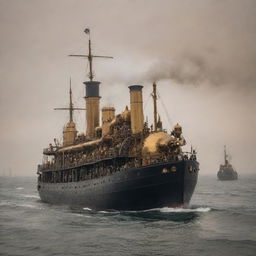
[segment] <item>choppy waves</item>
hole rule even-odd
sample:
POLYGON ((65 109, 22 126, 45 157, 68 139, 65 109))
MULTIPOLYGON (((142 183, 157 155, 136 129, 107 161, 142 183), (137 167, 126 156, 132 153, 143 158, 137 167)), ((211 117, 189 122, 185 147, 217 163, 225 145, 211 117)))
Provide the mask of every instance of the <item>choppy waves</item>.
POLYGON ((132 211, 119 211, 111 210, 109 211, 105 210, 101 210, 97 211, 87 207, 84 207, 83 210, 93 212, 91 211, 102 213, 120 213, 124 212, 131 213, 150 212, 156 212, 156 211, 164 213, 182 213, 199 212, 207 212, 211 211, 211 208, 209 207, 188 208, 169 208, 171 207, 156 208, 144 210, 132 211))
POLYGON ((61 255, 65 256, 76 255, 110 256, 117 255, 125 256, 132 255, 223 255, 227 256, 240 255, 254 256, 256 249, 256 235, 255 231, 256 219, 256 206, 255 202, 256 188, 256 177, 245 180, 241 179, 233 183, 218 182, 215 178, 208 177, 204 179, 200 179, 189 208, 170 208, 166 207, 139 211, 119 211, 97 210, 89 208, 75 208, 46 204, 40 201, 35 185, 37 181, 25 179, 0 180, 0 222, 1 230, 4 235, 1 239, 1 255, 22 255, 26 256, 39 255, 61 255))
POLYGON ((32 203, 34 202, 28 203, 27 203, 20 201, 22 202, 18 202, 8 201, 5 200, 0 202, 0 206, 1 208, 3 207, 16 208, 21 207, 25 208, 36 209, 40 210, 44 208, 38 205, 32 203))

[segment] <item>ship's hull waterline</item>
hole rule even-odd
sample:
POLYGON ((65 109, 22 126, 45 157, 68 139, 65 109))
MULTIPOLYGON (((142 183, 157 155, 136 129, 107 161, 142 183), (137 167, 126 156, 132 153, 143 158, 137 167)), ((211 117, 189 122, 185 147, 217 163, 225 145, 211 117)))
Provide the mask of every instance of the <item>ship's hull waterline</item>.
POLYGON ((233 171, 231 172, 226 173, 228 172, 221 172, 219 171, 217 175, 218 179, 222 181, 233 180, 237 180, 238 178, 238 176, 236 172, 233 171))
POLYGON ((196 185, 198 176, 198 162, 193 160, 181 160, 183 161, 161 163, 137 168, 128 169, 111 174, 111 175, 84 181, 64 183, 49 183, 39 182, 38 185, 39 194, 42 201, 53 204, 63 204, 72 206, 85 207, 98 210, 108 209, 111 210, 143 210, 164 207, 184 207, 188 206, 196 185))

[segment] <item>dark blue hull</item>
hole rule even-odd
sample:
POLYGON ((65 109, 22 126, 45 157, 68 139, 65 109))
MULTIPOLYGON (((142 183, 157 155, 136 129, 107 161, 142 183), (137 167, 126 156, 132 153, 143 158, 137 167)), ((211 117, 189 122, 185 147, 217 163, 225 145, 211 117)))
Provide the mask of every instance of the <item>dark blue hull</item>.
POLYGON ((45 202, 55 204, 64 204, 72 206, 87 207, 94 209, 136 210, 142 210, 163 207, 179 207, 188 206, 196 185, 198 176, 198 162, 193 160, 181 160, 183 161, 161 163, 150 165, 143 167, 128 169, 111 174, 107 176, 94 179, 76 182, 62 183, 49 183, 39 182, 38 187, 40 198, 45 202))

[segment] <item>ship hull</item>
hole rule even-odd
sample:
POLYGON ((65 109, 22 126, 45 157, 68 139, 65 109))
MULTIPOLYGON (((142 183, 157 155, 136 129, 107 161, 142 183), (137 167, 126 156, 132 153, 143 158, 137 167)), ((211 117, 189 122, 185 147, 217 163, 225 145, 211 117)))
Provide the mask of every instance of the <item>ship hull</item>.
POLYGON ((231 180, 237 180, 238 178, 238 176, 236 172, 232 171, 219 171, 217 175, 218 179, 222 181, 231 180))
POLYGON ((127 169, 126 170, 117 172, 111 175, 94 179, 84 181, 64 183, 48 183, 38 182, 38 188, 39 194, 42 201, 53 204, 64 204, 72 206, 85 207, 100 210, 104 209, 123 210, 141 210, 164 207, 184 207, 188 206, 196 185, 198 176, 198 162, 193 160, 184 160, 180 161, 155 164, 143 167, 127 169))

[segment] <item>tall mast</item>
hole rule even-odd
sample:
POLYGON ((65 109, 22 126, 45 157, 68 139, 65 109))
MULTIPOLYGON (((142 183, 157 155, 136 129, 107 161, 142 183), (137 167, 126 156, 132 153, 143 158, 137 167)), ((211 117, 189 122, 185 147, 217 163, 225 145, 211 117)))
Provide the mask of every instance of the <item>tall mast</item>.
POLYGON ((90 32, 89 34, 89 54, 88 55, 89 67, 90 71, 89 69, 89 78, 91 82, 93 79, 92 64, 92 60, 91 47, 90 32))
POLYGON ((156 88, 156 84, 154 81, 153 86, 153 91, 152 96, 153 100, 154 112, 154 131, 157 131, 157 97, 156 88))
POLYGON ((105 56, 93 55, 92 50, 92 43, 90 37, 90 30, 91 29, 87 28, 83 31, 89 36, 88 47, 88 54, 84 55, 83 54, 75 55, 73 54, 68 56, 85 58, 88 60, 89 64, 89 75, 88 73, 89 81, 84 81, 86 96, 85 94, 86 114, 86 134, 87 138, 92 139, 94 138, 95 134, 95 128, 99 126, 99 120, 100 112, 99 108, 100 102, 99 88, 100 82, 96 81, 93 81, 94 77, 93 71, 92 62, 94 58, 114 58, 109 56, 105 56))
POLYGON ((85 108, 74 108, 72 100, 72 93, 71 80, 71 76, 70 78, 70 82, 69 97, 69 107, 67 108, 54 108, 54 110, 68 110, 69 112, 69 121, 70 123, 73 122, 73 111, 76 110, 85 110, 85 108))
POLYGON ((74 108, 73 110, 72 95, 71 81, 71 77, 70 79, 70 91, 69 92, 70 96, 70 100, 69 104, 70 102, 69 107, 69 115, 70 117, 69 122, 73 122, 73 112, 74 108))
POLYGON ((225 166, 227 163, 227 157, 226 148, 226 144, 224 147, 224 156, 225 166))
POLYGON ((114 58, 110 56, 105 56, 93 55, 92 52, 91 42, 90 35, 90 30, 91 29, 87 28, 83 31, 89 36, 89 50, 88 55, 76 55, 72 54, 68 56, 75 57, 80 57, 87 58, 89 62, 89 74, 88 74, 90 81, 93 81, 94 76, 93 73, 92 64, 93 58, 114 58))

